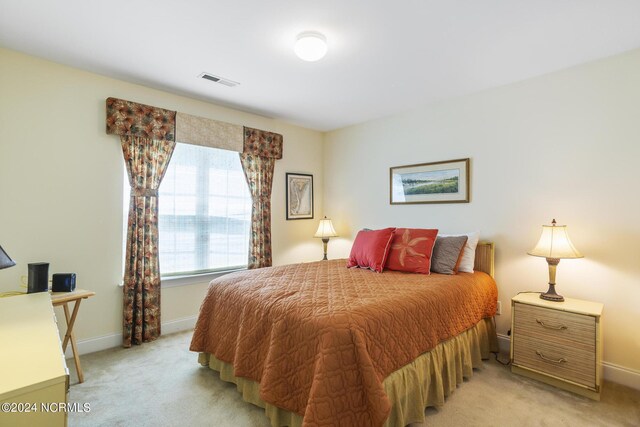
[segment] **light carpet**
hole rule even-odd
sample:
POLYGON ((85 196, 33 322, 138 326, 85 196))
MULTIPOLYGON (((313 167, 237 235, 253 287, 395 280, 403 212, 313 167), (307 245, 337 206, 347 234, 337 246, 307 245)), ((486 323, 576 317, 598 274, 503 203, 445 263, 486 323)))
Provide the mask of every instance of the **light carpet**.
MULTIPOLYGON (((90 403, 90 412, 69 414, 69 426, 270 426, 269 420, 262 409, 243 401, 234 385, 222 381, 217 373, 197 364, 197 354, 188 351, 191 335, 191 331, 164 336, 154 342, 128 349, 117 348, 82 356, 85 383, 78 384, 72 359, 68 361, 71 377, 70 402, 90 403)), ((612 383, 605 382, 600 403, 510 373, 510 369, 492 360, 484 363, 484 368, 474 371, 473 377, 459 386, 441 409, 427 408, 426 426, 640 426, 640 391, 612 383)))

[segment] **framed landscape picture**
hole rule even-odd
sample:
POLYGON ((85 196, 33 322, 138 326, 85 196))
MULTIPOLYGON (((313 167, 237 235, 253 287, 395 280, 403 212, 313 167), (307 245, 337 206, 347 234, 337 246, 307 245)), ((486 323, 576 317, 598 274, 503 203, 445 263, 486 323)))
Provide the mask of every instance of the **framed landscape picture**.
POLYGON ((306 219, 312 219, 314 211, 313 206, 313 176, 309 174, 286 173, 286 202, 287 220, 306 219))
POLYGON ((468 203, 470 182, 469 167, 469 158, 402 166, 390 168, 390 204, 398 204, 443 203, 468 203))

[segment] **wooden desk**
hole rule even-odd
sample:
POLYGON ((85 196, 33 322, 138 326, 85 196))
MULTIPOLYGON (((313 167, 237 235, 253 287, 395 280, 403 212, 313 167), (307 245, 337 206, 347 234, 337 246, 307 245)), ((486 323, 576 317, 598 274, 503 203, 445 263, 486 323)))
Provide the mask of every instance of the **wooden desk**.
POLYGON ((95 292, 82 289, 77 289, 71 292, 51 292, 51 300, 53 307, 63 305, 67 328, 62 345, 63 352, 65 351, 69 342, 70 342, 78 377, 80 384, 84 381, 83 373, 80 362, 73 328, 82 299, 86 299, 95 295, 95 292), (72 313, 70 315, 68 303, 76 301, 75 302, 72 313))

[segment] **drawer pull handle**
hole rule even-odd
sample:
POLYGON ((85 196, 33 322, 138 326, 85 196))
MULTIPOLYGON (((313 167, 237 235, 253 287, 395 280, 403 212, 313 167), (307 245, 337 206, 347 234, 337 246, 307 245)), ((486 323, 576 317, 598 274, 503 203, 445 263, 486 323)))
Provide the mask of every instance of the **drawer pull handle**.
POLYGON ((567 329, 567 326, 565 325, 559 324, 561 325, 550 325, 546 324, 542 321, 538 319, 535 321, 543 327, 550 329, 558 330, 562 330, 567 329))
POLYGON ((551 363, 560 364, 565 363, 568 361, 564 358, 561 358, 556 360, 548 358, 541 352, 537 350, 536 349, 536 354, 543 360, 551 363))

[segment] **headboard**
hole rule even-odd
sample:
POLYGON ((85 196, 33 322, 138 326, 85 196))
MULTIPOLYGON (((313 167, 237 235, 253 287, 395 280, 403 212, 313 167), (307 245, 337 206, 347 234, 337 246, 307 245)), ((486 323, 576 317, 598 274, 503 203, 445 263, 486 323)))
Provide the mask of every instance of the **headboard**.
POLYGON ((475 255, 474 270, 484 272, 488 274, 492 277, 494 277, 494 258, 495 248, 493 242, 486 242, 480 241, 477 246, 475 255))

